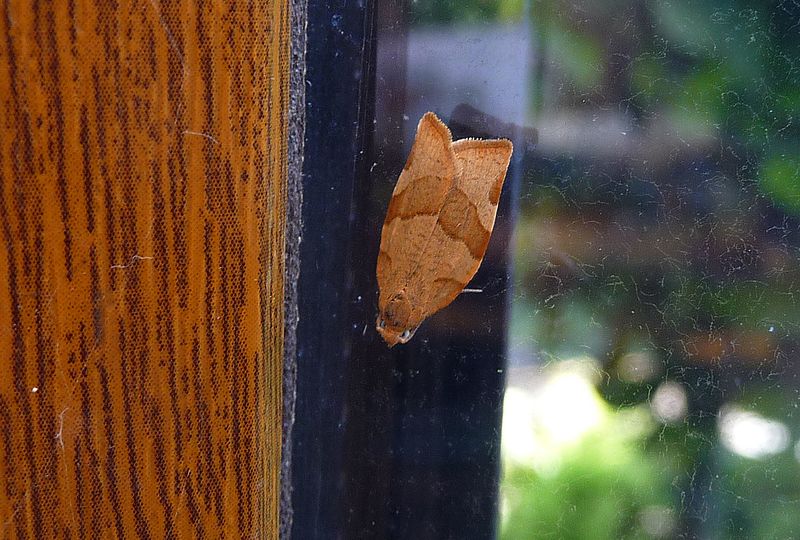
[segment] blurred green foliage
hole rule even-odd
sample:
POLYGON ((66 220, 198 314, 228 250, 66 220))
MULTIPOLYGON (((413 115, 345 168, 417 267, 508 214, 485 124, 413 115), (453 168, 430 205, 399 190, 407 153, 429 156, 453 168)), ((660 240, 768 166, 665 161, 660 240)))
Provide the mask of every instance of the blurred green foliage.
MULTIPOLYGON (((779 155, 773 155, 766 159, 762 167, 760 175, 760 186, 765 195, 774 202, 795 215, 800 215, 800 156, 796 155, 791 156, 784 154, 779 155)), ((800 150, 795 149, 795 154, 800 154, 800 150)))
POLYGON ((553 476, 538 474, 531 468, 515 467, 505 472, 502 489, 518 494, 518 498, 506 514, 500 538, 507 540, 521 538, 594 539, 599 540, 643 537, 639 520, 648 507, 668 508, 669 499, 663 483, 653 482, 661 474, 656 462, 644 454, 638 442, 620 440, 613 432, 590 438, 564 458, 563 466, 553 476))
POLYGON ((602 407, 599 424, 576 441, 558 443, 541 436, 538 444, 548 444, 552 447, 523 461, 507 457, 502 486, 503 521, 501 528, 501 539, 527 538, 592 539, 644 538, 646 534, 659 531, 666 533, 675 530, 675 514, 670 507, 669 481, 674 471, 673 465, 647 449, 645 442, 655 425, 647 419, 647 412, 641 408, 615 411, 606 405, 602 407))
POLYGON ((410 5, 412 22, 418 25, 437 25, 453 23, 458 24, 483 24, 495 21, 511 21, 520 20, 526 0, 411 0, 410 5))

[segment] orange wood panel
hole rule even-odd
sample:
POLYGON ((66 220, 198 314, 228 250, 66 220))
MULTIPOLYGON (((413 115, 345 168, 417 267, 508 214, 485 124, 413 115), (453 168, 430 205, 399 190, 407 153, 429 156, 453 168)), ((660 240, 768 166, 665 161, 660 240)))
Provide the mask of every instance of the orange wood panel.
POLYGON ((287 90, 289 50, 288 3, 277 1, 60 0, 52 2, 8 1, 0 3, 0 538, 107 538, 276 537, 280 449, 287 90))

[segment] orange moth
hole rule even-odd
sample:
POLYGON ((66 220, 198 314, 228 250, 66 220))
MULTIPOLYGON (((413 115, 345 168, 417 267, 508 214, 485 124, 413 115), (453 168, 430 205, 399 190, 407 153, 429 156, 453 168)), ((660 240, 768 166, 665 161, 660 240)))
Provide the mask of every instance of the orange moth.
POLYGON ((379 288, 379 313, 376 324, 377 330, 389 346, 409 341, 420 324, 429 316, 450 304, 460 293, 476 273, 484 256, 494 224, 499 198, 513 149, 511 142, 505 139, 482 140, 462 139, 454 142, 447 126, 432 112, 428 112, 420 120, 411 152, 396 184, 383 226, 376 271, 379 288))

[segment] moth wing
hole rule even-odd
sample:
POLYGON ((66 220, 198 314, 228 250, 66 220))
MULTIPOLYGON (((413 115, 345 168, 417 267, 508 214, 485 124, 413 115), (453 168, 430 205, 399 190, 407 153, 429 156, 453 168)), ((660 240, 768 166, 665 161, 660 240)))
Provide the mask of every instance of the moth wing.
POLYGON ((430 247, 431 261, 427 268, 429 288, 424 297, 428 299, 425 312, 430 315, 450 304, 475 275, 485 254, 494 225, 501 192, 513 149, 512 143, 506 139, 490 140, 461 139, 453 144, 458 174, 453 188, 448 194, 441 211, 430 247))
POLYGON ((452 144, 460 173, 456 179, 456 185, 476 207, 481 221, 485 228, 491 232, 493 227, 499 201, 513 149, 511 141, 504 139, 483 140, 469 139, 462 139, 452 144))
POLYGON ((380 293, 379 306, 383 308, 391 295, 403 288, 414 269, 436 225, 437 216, 454 181, 456 169, 456 160, 449 129, 433 113, 428 112, 421 118, 410 154, 397 182, 388 208, 381 235, 381 242, 376 271, 380 293))

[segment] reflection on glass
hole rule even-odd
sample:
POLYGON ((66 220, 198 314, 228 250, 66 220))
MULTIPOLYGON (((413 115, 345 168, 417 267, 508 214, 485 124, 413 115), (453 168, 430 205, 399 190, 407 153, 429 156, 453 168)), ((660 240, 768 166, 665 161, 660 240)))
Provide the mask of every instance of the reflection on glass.
POLYGON ((794 537, 800 531, 799 435, 797 346, 800 335, 800 54, 800 6, 795 2, 749 2, 509 0, 454 2, 415 1, 409 38, 406 139, 421 113, 429 109, 450 110, 464 101, 503 120, 538 128, 539 144, 535 152, 523 151, 523 184, 516 227, 508 381, 504 410, 501 533, 503 538, 553 538, 794 537))

